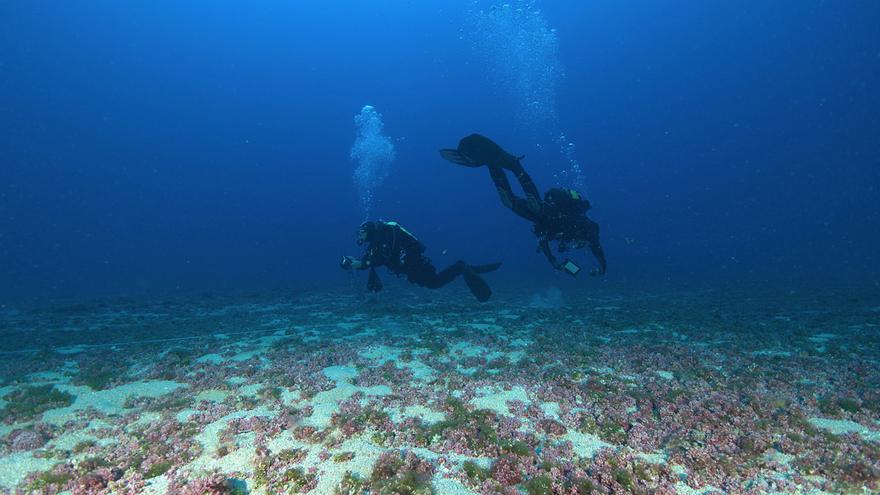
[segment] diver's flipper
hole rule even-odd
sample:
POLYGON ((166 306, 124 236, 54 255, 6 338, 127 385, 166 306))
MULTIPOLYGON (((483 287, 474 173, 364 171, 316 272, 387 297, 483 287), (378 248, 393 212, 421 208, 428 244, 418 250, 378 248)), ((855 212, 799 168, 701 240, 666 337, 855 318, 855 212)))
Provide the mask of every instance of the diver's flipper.
POLYGON ((440 152, 441 157, 446 160, 460 165, 471 167, 478 167, 481 165, 472 161, 472 160, 455 149, 441 149, 440 152))
POLYGON ((368 279, 367 287, 370 292, 378 292, 382 290, 383 286, 374 268, 370 268, 369 272, 368 279))
POLYGON ((474 273, 481 274, 488 273, 496 270, 502 265, 501 261, 496 263, 487 264, 481 265, 471 265, 470 268, 474 273))
POLYGON ((471 269, 466 269, 463 274, 463 277, 470 290, 476 299, 481 302, 487 301, 491 296, 491 289, 485 281, 471 269))

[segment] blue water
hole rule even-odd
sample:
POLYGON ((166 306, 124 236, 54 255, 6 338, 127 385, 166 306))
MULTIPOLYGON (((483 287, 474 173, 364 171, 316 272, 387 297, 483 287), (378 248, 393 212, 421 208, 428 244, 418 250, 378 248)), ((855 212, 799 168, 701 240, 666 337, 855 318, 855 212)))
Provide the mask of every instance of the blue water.
POLYGON ((880 184, 880 4, 873 2, 532 2, 533 11, 517 14, 491 10, 527 8, 526 2, 387 1, 383 2, 0 2, 0 300, 43 300, 102 295, 232 288, 345 287, 352 278, 336 267, 341 254, 358 254, 353 232, 366 215, 351 153, 356 133, 354 118, 365 104, 377 108, 396 153, 382 181, 371 190, 370 217, 397 220, 419 236, 438 266, 462 257, 473 262, 505 261, 492 284, 519 287, 555 285, 571 291, 602 283, 716 283, 720 281, 876 284, 880 275, 878 195, 880 184), (436 152, 472 132, 487 134, 523 160, 542 190, 555 185, 576 185, 590 198, 610 263, 606 282, 557 274, 535 250, 530 226, 501 207, 485 170, 468 170, 442 161, 436 152))

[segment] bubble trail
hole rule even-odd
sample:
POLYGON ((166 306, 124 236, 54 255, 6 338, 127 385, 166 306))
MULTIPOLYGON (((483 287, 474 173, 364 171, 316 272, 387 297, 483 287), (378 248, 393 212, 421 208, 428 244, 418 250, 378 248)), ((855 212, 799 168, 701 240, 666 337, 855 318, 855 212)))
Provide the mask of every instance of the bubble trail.
POLYGON ((354 118, 356 129, 356 137, 350 152, 351 159, 357 163, 353 175, 353 179, 357 188, 365 218, 370 216, 376 189, 382 185, 389 172, 391 164, 396 156, 396 151, 390 138, 383 134, 384 126, 381 114, 371 105, 365 105, 354 118))

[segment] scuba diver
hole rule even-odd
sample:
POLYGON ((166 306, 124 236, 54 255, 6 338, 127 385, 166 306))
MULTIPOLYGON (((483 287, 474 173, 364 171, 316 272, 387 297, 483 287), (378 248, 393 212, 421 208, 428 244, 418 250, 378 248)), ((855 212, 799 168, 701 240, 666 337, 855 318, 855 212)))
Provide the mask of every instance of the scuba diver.
POLYGON ((481 302, 487 301, 491 295, 491 291, 487 283, 478 274, 487 273, 498 269, 502 263, 474 266, 460 260, 438 273, 428 257, 422 255, 426 248, 416 237, 394 221, 365 221, 360 227, 357 234, 357 245, 366 244, 365 254, 359 259, 344 255, 340 264, 344 270, 369 270, 367 289, 374 293, 382 290, 382 284, 375 271, 375 267, 386 266, 391 272, 400 276, 405 275, 410 283, 433 289, 445 286, 459 276, 463 276, 465 282, 476 299, 481 302))
POLYGON ((573 276, 578 274, 581 268, 569 259, 558 262, 550 247, 552 241, 558 241, 557 251, 561 253, 573 248, 589 247, 599 266, 590 271, 591 275, 604 275, 606 270, 605 254, 599 242, 599 225, 585 216, 592 205, 576 191, 571 189, 555 188, 546 191, 542 201, 536 185, 520 164, 523 156, 517 157, 507 152, 490 139, 478 134, 472 134, 460 140, 457 149, 441 149, 440 154, 446 160, 457 164, 475 168, 486 165, 503 204, 521 217, 534 223, 533 230, 538 239, 538 251, 543 253, 554 268, 563 270, 573 276), (505 171, 510 171, 517 179, 525 194, 525 199, 514 195, 505 171))

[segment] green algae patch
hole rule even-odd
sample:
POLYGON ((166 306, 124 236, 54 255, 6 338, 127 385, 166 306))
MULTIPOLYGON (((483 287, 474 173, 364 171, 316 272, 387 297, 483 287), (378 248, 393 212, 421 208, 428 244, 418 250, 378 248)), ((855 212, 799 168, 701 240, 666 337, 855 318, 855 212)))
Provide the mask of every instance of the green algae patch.
POLYGON ((162 475, 166 473, 172 466, 172 462, 160 462, 150 466, 144 474, 144 479, 151 479, 162 475))
POLYGON ((530 495, 552 495, 553 493, 551 480, 546 474, 529 479, 525 484, 526 491, 530 495))
POLYGON ((356 474, 350 471, 346 471, 341 481, 334 491, 334 495, 357 495, 363 493, 367 490, 368 483, 356 474))
POLYGON ((430 425, 423 433, 426 443, 431 444, 437 439, 442 437, 447 430, 468 430, 467 441, 469 448, 476 450, 500 443, 499 438, 493 424, 494 412, 484 409, 479 409, 469 412, 464 403, 459 399, 453 397, 446 400, 446 408, 450 411, 446 419, 430 425))
POLYGON ((39 493, 46 493, 51 491, 49 490, 62 490, 73 478, 73 474, 65 473, 43 472, 36 476, 28 485, 28 490, 39 493))
POLYGON ((118 371, 102 366, 97 365, 82 369, 74 378, 74 384, 82 384, 96 391, 104 390, 110 388, 112 383, 118 376, 118 371))
POLYGON ((30 386, 11 392, 3 397, 7 403, 1 411, 4 420, 11 418, 30 418, 38 415, 48 410, 67 407, 74 403, 75 395, 59 390, 53 385, 44 385, 40 386, 30 386))
POLYGON ((370 479, 372 489, 371 493, 382 495, 409 494, 414 495, 434 495, 434 491, 431 482, 431 476, 415 468, 407 462, 400 454, 396 453, 397 457, 389 462, 377 465, 370 479))
POLYGON ((467 477, 473 482, 480 483, 491 477, 491 470, 482 467, 473 461, 465 461, 462 466, 462 468, 467 477))
POLYGON ((333 456, 332 461, 338 463, 344 463, 350 461, 355 458, 355 453, 350 451, 339 453, 333 456))

